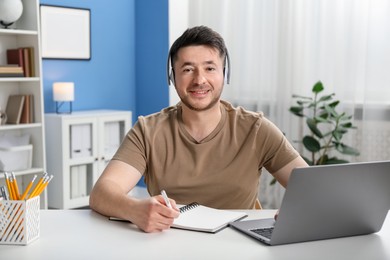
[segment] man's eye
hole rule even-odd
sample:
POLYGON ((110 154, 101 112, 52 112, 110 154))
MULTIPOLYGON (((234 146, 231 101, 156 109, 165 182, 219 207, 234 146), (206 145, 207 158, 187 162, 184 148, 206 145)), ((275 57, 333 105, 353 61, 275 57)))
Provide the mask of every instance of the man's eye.
POLYGON ((207 70, 210 71, 215 71, 217 69, 213 67, 208 67, 207 70))

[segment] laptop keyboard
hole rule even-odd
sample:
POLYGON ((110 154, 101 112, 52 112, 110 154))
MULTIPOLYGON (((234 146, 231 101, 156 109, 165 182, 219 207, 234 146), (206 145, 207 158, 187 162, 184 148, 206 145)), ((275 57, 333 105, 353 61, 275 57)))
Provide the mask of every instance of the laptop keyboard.
POLYGON ((271 239, 271 236, 274 229, 273 227, 268 227, 270 228, 263 228, 255 229, 251 229, 250 231, 267 238, 270 239, 271 239))

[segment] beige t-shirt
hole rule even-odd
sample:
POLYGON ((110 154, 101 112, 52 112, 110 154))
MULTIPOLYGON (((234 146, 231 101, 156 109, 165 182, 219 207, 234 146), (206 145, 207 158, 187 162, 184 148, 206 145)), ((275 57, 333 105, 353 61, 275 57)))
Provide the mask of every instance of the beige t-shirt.
POLYGON ((212 133, 201 142, 197 142, 184 128, 181 113, 181 104, 166 108, 160 112, 145 117, 140 116, 137 122, 127 135, 113 159, 122 161, 131 165, 142 173, 150 195, 158 195, 163 188, 170 197, 180 204, 195 202, 211 207, 223 209, 253 209, 258 195, 259 177, 263 166, 272 173, 280 169, 299 155, 276 126, 264 117, 262 113, 249 112, 240 107, 235 108, 227 102, 221 101, 222 116, 220 122, 212 133))

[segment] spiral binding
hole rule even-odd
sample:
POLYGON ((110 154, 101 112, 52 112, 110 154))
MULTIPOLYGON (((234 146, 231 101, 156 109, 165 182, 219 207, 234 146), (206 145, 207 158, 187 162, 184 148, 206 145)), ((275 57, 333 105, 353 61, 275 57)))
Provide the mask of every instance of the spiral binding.
POLYGON ((187 211, 197 207, 201 205, 196 202, 192 202, 194 203, 191 203, 187 205, 180 208, 180 213, 183 213, 187 211))

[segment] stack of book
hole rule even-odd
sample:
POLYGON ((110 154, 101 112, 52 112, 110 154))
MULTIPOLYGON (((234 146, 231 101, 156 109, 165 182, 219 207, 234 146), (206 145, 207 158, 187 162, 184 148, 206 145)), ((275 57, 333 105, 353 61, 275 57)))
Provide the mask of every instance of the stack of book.
POLYGON ((33 123, 34 121, 34 106, 33 95, 10 95, 8 98, 6 109, 7 121, 6 123, 10 124, 33 123))
POLYGON ((22 48, 12 49, 8 49, 7 52, 7 64, 11 65, 15 65, 22 68, 23 70, 23 76, 26 77, 34 77, 35 75, 34 48, 32 47, 24 47, 22 48))
POLYGON ((0 77, 22 77, 24 76, 24 72, 22 67, 17 65, 1 65, 0 68, 0 77))

